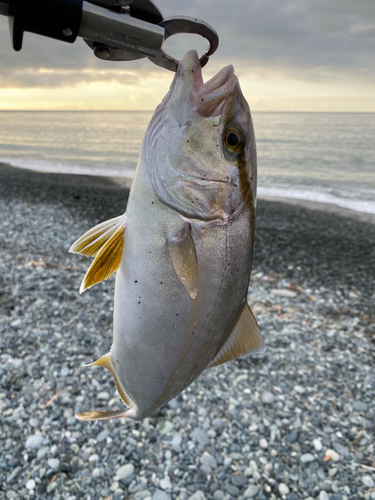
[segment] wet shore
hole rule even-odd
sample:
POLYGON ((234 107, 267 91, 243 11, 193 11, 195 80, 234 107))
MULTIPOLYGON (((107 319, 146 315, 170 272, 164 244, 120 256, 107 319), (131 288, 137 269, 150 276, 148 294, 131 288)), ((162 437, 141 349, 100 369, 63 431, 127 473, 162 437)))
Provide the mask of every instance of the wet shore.
MULTIPOLYGON (((287 279, 294 281, 307 281, 310 287, 327 286, 346 296, 352 291, 352 295, 359 292, 358 301, 353 301, 356 312, 375 314, 374 282, 375 278, 375 215, 361 213, 331 205, 295 200, 265 197, 258 200, 254 262, 254 269, 259 267, 266 272, 283 273, 287 279)), ((52 244, 46 255, 46 247, 37 251, 49 258, 63 258, 65 262, 71 258, 66 252, 71 241, 81 234, 73 221, 77 221, 77 225, 86 228, 124 212, 131 182, 124 178, 40 173, 0 164, 0 195, 4 201, 21 200, 30 205, 43 204, 51 209, 51 214, 61 206, 72 216, 72 228, 65 228, 67 241, 65 249, 58 248, 55 254, 52 244)), ((31 236, 28 245, 35 245, 31 236)))

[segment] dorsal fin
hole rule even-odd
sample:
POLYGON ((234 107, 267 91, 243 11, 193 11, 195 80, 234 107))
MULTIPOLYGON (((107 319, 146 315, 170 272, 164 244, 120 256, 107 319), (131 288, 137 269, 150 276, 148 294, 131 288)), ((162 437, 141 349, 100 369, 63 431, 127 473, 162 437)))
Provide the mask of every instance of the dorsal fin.
POLYGON ((80 289, 80 293, 100 282, 100 281, 108 279, 118 268, 121 262, 123 252, 125 231, 125 222, 119 226, 106 243, 102 247, 97 254, 86 274, 82 282, 80 289))
POLYGON ((120 216, 103 222, 93 227, 72 244, 69 250, 70 253, 77 253, 89 256, 95 257, 100 250, 104 245, 112 236, 120 226, 124 225, 126 218, 126 213, 120 216))
POLYGON ((245 354, 250 353, 259 355, 265 353, 265 347, 264 340, 260 331, 256 320, 249 306, 246 301, 244 306, 237 322, 226 342, 214 359, 210 366, 211 367, 216 366, 228 361, 232 360, 245 354))
POLYGON ((192 298, 195 299, 198 291, 198 261, 194 242, 191 233, 190 225, 186 223, 179 233, 169 238, 167 242, 169 252, 173 265, 174 269, 182 283, 192 298))

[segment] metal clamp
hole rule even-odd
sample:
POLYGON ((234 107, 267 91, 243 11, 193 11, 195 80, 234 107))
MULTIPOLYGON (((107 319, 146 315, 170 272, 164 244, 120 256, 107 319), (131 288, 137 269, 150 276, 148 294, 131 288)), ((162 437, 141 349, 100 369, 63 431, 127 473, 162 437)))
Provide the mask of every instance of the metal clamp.
MULTIPOLYGON (((218 34, 213 28, 203 21, 198 19, 182 16, 180 17, 173 17, 162 21, 159 25, 165 29, 164 40, 176 34, 182 33, 197 34, 207 39, 210 45, 208 49, 200 59, 201 68, 207 64, 210 55, 211 55, 217 50, 219 42, 218 34)), ((166 53, 161 48, 157 55, 153 57, 149 57, 150 61, 159 66, 172 71, 177 71, 179 61, 166 53)))
MULTIPOLYGON (((118 10, 118 4, 127 5, 129 9, 117 15, 119 20, 124 19, 124 15, 133 20, 139 19, 148 23, 147 29, 151 29, 150 24, 164 29, 162 41, 154 39, 153 43, 154 53, 147 54, 136 46, 136 37, 129 41, 129 47, 117 45, 110 40, 106 42, 103 38, 99 41, 97 26, 88 37, 88 31, 83 28, 80 34, 94 51, 95 55, 101 59, 113 61, 125 61, 139 59, 146 57, 155 64, 171 71, 176 71, 179 61, 166 53, 162 48, 162 43, 171 36, 181 33, 197 34, 207 39, 210 47, 200 59, 202 67, 206 65, 210 57, 217 49, 219 42, 218 34, 211 26, 199 19, 182 16, 169 18, 164 20, 162 14, 152 0, 87 0, 93 4, 91 10, 100 5, 104 7, 118 10)), ((84 8, 82 25, 87 24, 85 12, 90 10, 84 1, 84 8)), ((106 9, 102 9, 102 16, 107 16, 106 9)), ((92 24, 92 18, 88 21, 92 24)), ((117 36, 113 36, 114 42, 117 36)))
POLYGON ((93 49, 95 56, 103 60, 120 61, 128 61, 147 57, 154 64, 172 71, 176 71, 179 61, 166 53, 162 48, 163 42, 171 36, 181 33, 199 34, 209 41, 209 48, 200 60, 202 68, 207 63, 210 56, 216 51, 219 41, 216 31, 204 21, 188 17, 174 17, 164 20, 160 11, 152 0, 10 0, 0 0, 0 15, 9 16, 13 46, 16 51, 21 50, 24 30, 67 42, 73 43, 79 35, 93 49))

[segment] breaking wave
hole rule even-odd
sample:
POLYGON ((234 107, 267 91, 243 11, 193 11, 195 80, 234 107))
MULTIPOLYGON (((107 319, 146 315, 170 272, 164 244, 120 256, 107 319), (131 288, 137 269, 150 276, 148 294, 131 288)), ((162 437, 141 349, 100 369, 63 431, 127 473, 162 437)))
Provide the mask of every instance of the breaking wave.
POLYGON ((258 189, 258 196, 268 196, 307 201, 335 205, 344 208, 359 212, 375 214, 375 190, 370 190, 355 188, 349 190, 313 185, 315 186, 295 187, 286 185, 264 186, 259 182, 258 189))
POLYGON ((128 168, 124 167, 100 168, 72 165, 64 163, 52 162, 45 160, 33 160, 9 158, 0 158, 0 163, 6 163, 12 166, 26 169, 41 172, 66 174, 95 176, 118 177, 123 177, 129 179, 133 179, 135 172, 135 167, 129 166, 128 168))

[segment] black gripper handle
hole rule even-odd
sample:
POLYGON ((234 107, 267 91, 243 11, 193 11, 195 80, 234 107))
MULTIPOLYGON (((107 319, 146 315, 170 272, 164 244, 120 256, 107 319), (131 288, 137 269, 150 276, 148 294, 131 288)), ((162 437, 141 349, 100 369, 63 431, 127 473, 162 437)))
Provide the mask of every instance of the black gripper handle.
POLYGON ((74 42, 78 35, 80 27, 82 15, 83 0, 10 0, 9 5, 9 9, 11 36, 14 50, 19 51, 22 47, 23 35, 24 31, 30 32, 70 43, 74 42))

